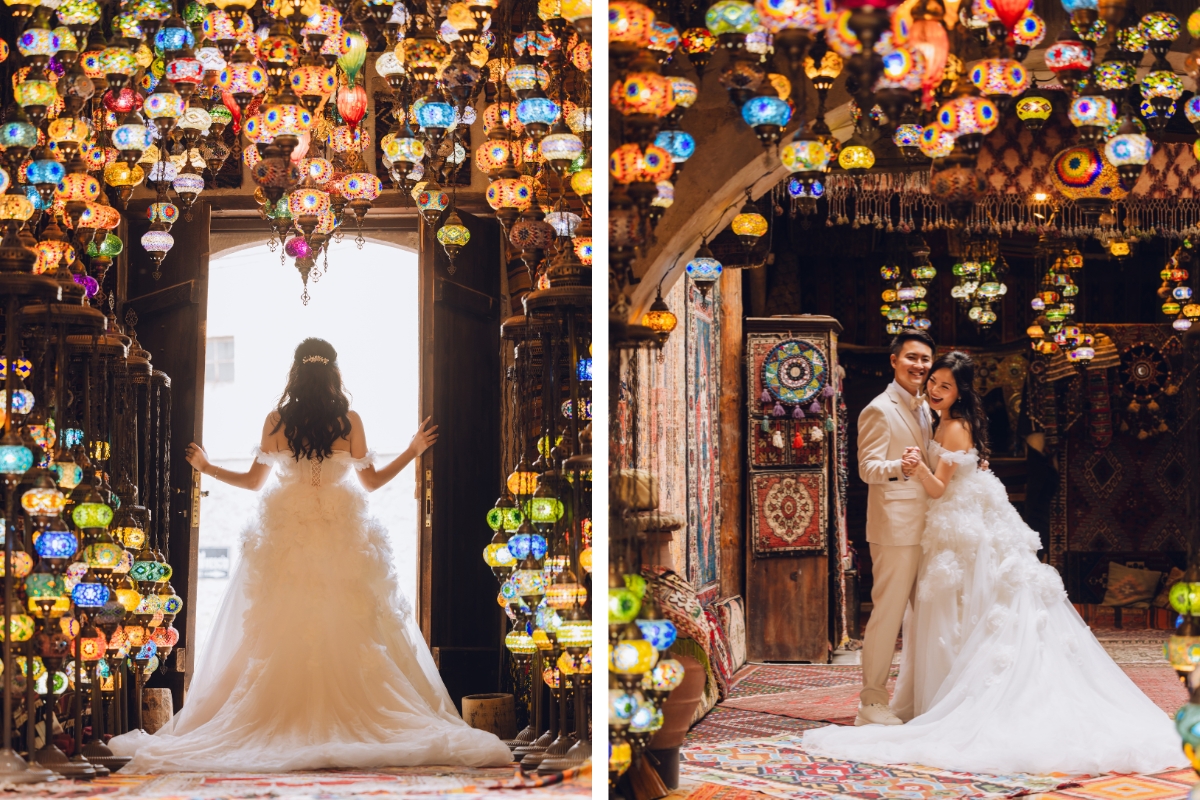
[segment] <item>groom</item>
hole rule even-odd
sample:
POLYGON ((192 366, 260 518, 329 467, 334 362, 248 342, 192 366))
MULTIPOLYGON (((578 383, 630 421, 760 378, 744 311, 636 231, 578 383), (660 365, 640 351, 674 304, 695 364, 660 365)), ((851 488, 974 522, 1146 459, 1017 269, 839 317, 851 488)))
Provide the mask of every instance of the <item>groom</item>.
POLYGON ((862 653, 863 687, 855 725, 881 724, 898 726, 903 721, 891 711, 886 684, 906 607, 915 594, 928 495, 919 481, 910 479, 924 455, 932 433, 932 420, 922 392, 934 357, 935 343, 928 333, 907 328, 892 340, 890 360, 895 380, 860 413, 858 425, 858 458, 860 478, 869 486, 866 531, 873 565, 872 612, 865 632, 862 653))

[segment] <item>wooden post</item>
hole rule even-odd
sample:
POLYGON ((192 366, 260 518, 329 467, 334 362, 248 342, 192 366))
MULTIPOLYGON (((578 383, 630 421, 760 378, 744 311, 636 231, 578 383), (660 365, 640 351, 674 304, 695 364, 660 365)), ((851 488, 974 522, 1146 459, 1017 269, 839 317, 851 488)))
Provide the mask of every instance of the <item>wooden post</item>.
POLYGON ((721 459, 720 470, 722 496, 719 538, 719 563, 720 597, 743 595, 746 545, 744 524, 745 436, 743 360, 743 279, 749 277, 744 273, 766 272, 762 268, 755 270, 728 270, 720 278, 720 362, 723 366, 720 382, 719 430, 721 459))

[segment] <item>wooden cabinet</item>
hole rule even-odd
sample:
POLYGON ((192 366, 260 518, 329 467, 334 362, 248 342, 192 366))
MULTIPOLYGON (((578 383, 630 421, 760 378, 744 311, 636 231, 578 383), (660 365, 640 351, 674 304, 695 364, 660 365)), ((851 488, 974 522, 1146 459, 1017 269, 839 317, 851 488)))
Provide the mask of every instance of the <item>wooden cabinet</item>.
POLYGON ((747 452, 746 596, 747 654, 750 661, 827 662, 830 653, 832 588, 840 549, 835 498, 838 425, 836 396, 837 376, 837 338, 842 326, 831 317, 805 315, 745 319, 745 335, 747 452))

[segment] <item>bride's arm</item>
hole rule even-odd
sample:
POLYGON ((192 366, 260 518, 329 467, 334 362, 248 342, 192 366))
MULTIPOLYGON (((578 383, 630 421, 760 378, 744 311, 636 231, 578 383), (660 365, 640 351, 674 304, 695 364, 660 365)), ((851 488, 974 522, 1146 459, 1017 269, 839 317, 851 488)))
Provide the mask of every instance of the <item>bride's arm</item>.
MULTIPOLYGON (((923 459, 918 465, 915 476, 922 484, 929 496, 936 499, 943 495, 956 468, 956 464, 951 460, 942 458, 939 462, 936 471, 931 471, 923 459)), ((943 448, 947 451, 968 451, 972 445, 970 434, 966 426, 954 419, 947 428, 943 448)))
MULTIPOLYGON (((186 453, 188 463, 201 473, 233 486, 254 491, 261 489, 270 475, 271 467, 255 459, 247 472, 236 472, 215 466, 209 462, 207 455, 203 448, 194 442, 188 445, 186 453)), ((270 445, 269 439, 274 427, 270 415, 264 425, 261 446, 265 453, 270 445)))
MULTIPOLYGON (((367 490, 372 492, 384 486, 394 478, 411 462, 436 442, 438 437, 436 425, 428 428, 431 417, 424 420, 406 450, 382 468, 377 468, 373 465, 368 465, 358 471, 358 475, 361 483, 367 490)), ((361 458, 367 454, 365 436, 361 422, 356 415, 353 421, 354 428, 351 437, 351 454, 357 458, 361 458)))

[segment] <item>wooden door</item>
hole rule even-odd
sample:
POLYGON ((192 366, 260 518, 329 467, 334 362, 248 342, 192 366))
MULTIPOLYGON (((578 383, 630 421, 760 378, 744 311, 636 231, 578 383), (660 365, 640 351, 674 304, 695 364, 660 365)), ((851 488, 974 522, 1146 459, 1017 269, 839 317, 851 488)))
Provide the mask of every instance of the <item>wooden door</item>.
POLYGON ((124 301, 117 318, 125 320, 128 309, 137 314, 136 333, 141 345, 151 353, 151 365, 170 377, 171 408, 169 498, 169 547, 163 549, 173 569, 172 585, 184 602, 183 612, 174 621, 181 638, 164 671, 158 670, 146 685, 171 688, 175 710, 180 710, 195 662, 191 634, 195 630, 199 523, 199 476, 185 460, 185 447, 192 441, 202 441, 210 219, 208 204, 199 201, 192 209, 190 221, 179 220, 172 229, 174 244, 161 265, 161 278, 154 279, 155 266, 139 242, 149 225, 143 205, 132 203, 126 216, 128 231, 122 266, 118 273, 118 299, 124 301))
POLYGON ((500 320, 501 228, 496 220, 459 212, 472 237, 457 257, 453 274, 449 272, 449 259, 435 237, 436 225, 421 224, 420 310, 421 360, 420 417, 431 416, 439 428, 440 440, 416 464, 420 511, 420 624, 450 695, 460 708, 463 695, 496 691, 499 685, 500 621, 501 610, 496 601, 499 586, 481 555, 491 535, 484 518, 498 495, 500 460, 500 320))
POLYGON ((829 379, 837 373, 836 337, 842 328, 834 318, 818 316, 745 318, 746 406, 748 421, 746 531, 746 597, 747 659, 753 661, 828 663, 833 629, 830 612, 840 544, 836 514, 836 433, 827 434, 818 458, 807 464, 768 464, 756 457, 755 432, 761 413, 761 356, 756 358, 750 341, 760 334, 783 339, 800 338, 816 346, 826 360, 829 379), (754 495, 767 494, 774 478, 804 479, 807 486, 815 487, 816 507, 811 509, 811 524, 822 530, 825 552, 757 550, 754 540, 764 512, 754 495))

